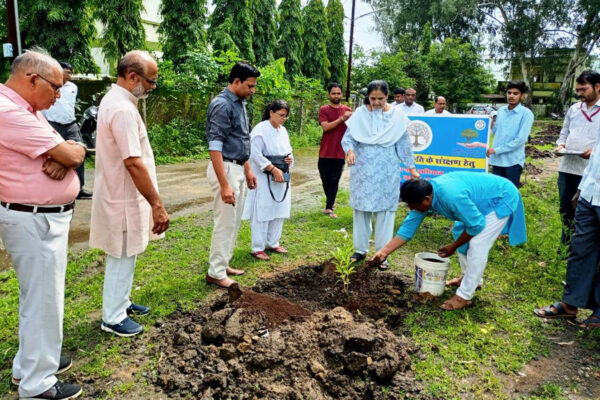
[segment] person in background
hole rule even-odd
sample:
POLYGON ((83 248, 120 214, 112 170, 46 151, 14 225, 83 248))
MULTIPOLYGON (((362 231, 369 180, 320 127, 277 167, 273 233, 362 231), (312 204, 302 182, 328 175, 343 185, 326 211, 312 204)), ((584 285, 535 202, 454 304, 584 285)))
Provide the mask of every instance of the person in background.
MULTIPOLYGON (((346 162, 351 169, 350 186, 350 204, 353 209, 353 239, 355 251, 350 260, 354 262, 364 259, 369 249, 369 241, 372 231, 372 219, 375 218, 375 250, 380 250, 393 236, 395 212, 397 211, 401 176, 399 168, 401 161, 405 168, 409 169, 412 177, 420 177, 415 167, 410 139, 407 133, 408 119, 399 107, 393 107, 387 103, 388 87, 386 81, 372 81, 368 86, 365 105, 357 109, 347 123, 348 128, 342 141, 342 146, 346 154, 346 162)), ((387 261, 381 265, 380 270, 390 269, 387 261)))
POLYGON ((206 132, 211 160, 207 170, 208 181, 213 191, 214 201, 214 223, 209 260, 209 269, 205 279, 207 283, 222 288, 227 288, 236 282, 228 276, 239 276, 244 274, 243 270, 231 268, 229 264, 232 258, 244 208, 247 188, 255 189, 257 185, 257 178, 253 172, 248 161, 250 154, 250 126, 244 102, 255 93, 257 82, 260 73, 256 68, 245 62, 237 62, 232 68, 228 79, 229 85, 211 101, 207 113, 206 132))
POLYGON ((405 89, 401 87, 399 87, 394 89, 393 94, 394 99, 394 103, 391 104, 394 106, 398 106, 404 102, 405 89))
POLYGON ((143 331, 143 326, 130 317, 150 314, 150 307, 133 303, 130 298, 134 275, 137 255, 144 252, 150 239, 159 239, 169 226, 169 216, 159 195, 154 157, 144 122, 138 110, 138 100, 145 98, 155 89, 158 72, 157 63, 148 52, 136 50, 124 55, 117 63, 117 81, 102 99, 99 107, 96 145, 95 194, 93 198, 89 241, 90 247, 100 248, 107 254, 103 293, 101 330, 123 337, 135 336, 143 331))
POLYGON ((63 83, 63 70, 57 61, 40 50, 26 52, 13 60, 9 79, 0 87, 0 238, 12 262, 19 284, 18 338, 19 346, 13 361, 12 382, 19 386, 18 392, 21 398, 70 399, 78 397, 82 392, 80 386, 59 381, 56 375, 67 370, 72 364, 68 357, 62 357, 65 277, 67 267, 68 235, 79 184, 75 170, 84 160, 85 146, 71 140, 65 141, 47 122, 40 111, 49 108, 60 95, 60 90, 63 83))
POLYGON ((424 114, 424 108, 420 105, 415 102, 417 93, 414 88, 409 88, 405 90, 404 98, 404 102, 398 106, 407 116, 414 115, 424 114))
POLYGON ((508 180, 490 174, 469 172, 450 172, 428 181, 411 179, 403 183, 401 189, 401 200, 407 204, 410 211, 392 240, 376 253, 372 260, 379 262, 384 261, 389 255, 412 239, 426 216, 432 211, 456 221, 452 232, 455 242, 438 249, 438 256, 449 257, 458 250, 458 258, 463 275, 449 284, 459 286, 455 295, 440 306, 447 311, 461 309, 471 305, 473 296, 482 279, 487 263, 489 251, 501 233, 508 233, 510 245, 514 246, 526 242, 525 215, 520 193, 508 180))
POLYGON ((338 218, 334 211, 334 207, 340 180, 343 171, 344 163, 344 151, 341 145, 341 141, 346 130, 346 125, 345 123, 352 114, 351 108, 341 103, 342 95, 342 86, 337 83, 331 83, 328 87, 328 95, 330 103, 321 107, 319 111, 319 122, 323 130, 323 136, 321 141, 319 153, 318 168, 326 198, 326 204, 323 213, 332 218, 338 218))
MULTIPOLYGON (((65 62, 60 63, 63 70, 63 85, 60 90, 61 95, 50 109, 42 111, 45 117, 52 127, 66 140, 72 140, 82 143, 82 139, 75 115, 75 106, 78 92, 78 88, 71 80, 74 70, 72 64, 65 62)), ((80 190, 77 199, 92 199, 92 193, 84 189, 85 178, 84 163, 82 163, 76 170, 80 183, 80 190)))
POLYGON ((251 249, 251 255, 261 260, 269 260, 270 258, 264 250, 286 255, 288 251, 280 245, 279 241, 281 237, 284 220, 290 217, 291 203, 291 196, 289 174, 285 174, 269 160, 267 156, 281 156, 286 164, 291 167, 293 163, 293 156, 288 134, 286 129, 283 125, 289 116, 290 108, 287 102, 283 100, 275 100, 266 107, 261 122, 255 126, 251 133, 251 147, 250 164, 253 172, 257 177, 257 187, 250 190, 245 205, 243 219, 250 219, 252 243, 251 249))
POLYGON ((507 178, 518 188, 520 184, 520 178, 525 162, 525 146, 534 121, 534 116, 532 112, 521 104, 528 92, 528 88, 524 82, 510 81, 507 86, 506 96, 508 105, 499 109, 492 129, 495 135, 492 147, 487 149, 486 154, 492 167, 492 173, 507 178))
POLYGON ((429 110, 424 113, 427 115, 450 115, 451 113, 446 110, 446 99, 442 96, 435 96, 434 108, 429 110))
POLYGON ((586 168, 600 128, 600 73, 589 70, 583 72, 576 80, 576 93, 580 101, 572 105, 566 114, 555 152, 568 151, 579 151, 581 155, 564 155, 561 160, 558 176, 559 206, 563 224, 561 239, 561 245, 568 246, 570 242, 570 237, 575 225, 575 210, 572 203, 573 198, 581 181, 583 173, 586 168))

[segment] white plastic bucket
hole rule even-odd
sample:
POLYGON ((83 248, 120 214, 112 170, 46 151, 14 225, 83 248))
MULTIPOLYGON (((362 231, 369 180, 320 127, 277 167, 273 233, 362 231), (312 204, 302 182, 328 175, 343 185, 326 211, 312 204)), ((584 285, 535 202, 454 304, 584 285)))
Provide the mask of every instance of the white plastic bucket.
POLYGON ((424 252, 415 254, 415 291, 421 293, 428 292, 435 296, 441 295, 444 291, 447 273, 450 266, 448 258, 441 257, 434 253, 424 252))

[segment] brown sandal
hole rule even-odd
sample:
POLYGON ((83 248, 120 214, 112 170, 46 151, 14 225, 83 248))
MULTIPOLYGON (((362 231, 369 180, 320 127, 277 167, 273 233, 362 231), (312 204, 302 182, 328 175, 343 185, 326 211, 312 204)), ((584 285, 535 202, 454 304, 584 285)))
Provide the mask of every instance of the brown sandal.
POLYGON ((445 311, 452 311, 461 309, 469 307, 473 304, 472 300, 467 300, 457 295, 454 295, 453 297, 443 303, 443 304, 439 307, 445 311))

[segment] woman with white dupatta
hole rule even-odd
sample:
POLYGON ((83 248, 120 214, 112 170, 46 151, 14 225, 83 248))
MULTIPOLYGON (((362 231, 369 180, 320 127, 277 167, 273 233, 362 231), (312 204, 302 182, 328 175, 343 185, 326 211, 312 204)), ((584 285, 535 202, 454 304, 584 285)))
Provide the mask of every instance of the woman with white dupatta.
MULTIPOLYGON (((393 236, 395 213, 398 207, 401 177, 401 163, 410 170, 411 177, 416 178, 420 177, 416 170, 409 136, 406 131, 410 121, 400 107, 393 107, 387 103, 388 93, 388 84, 384 81, 373 81, 368 85, 365 105, 358 108, 346 123, 348 128, 342 141, 342 146, 346 155, 346 162, 350 168, 350 204, 354 211, 353 218, 353 239, 355 251, 351 258, 353 262, 364 260, 369 249, 369 242, 372 232, 372 218, 375 217, 375 251, 382 249, 393 236)), ((379 267, 382 271, 390 268, 387 260, 379 267)))
POLYGON ((288 251, 279 244, 283 226, 284 220, 290 216, 291 202, 291 191, 289 179, 289 173, 285 173, 270 161, 266 156, 280 156, 288 167, 293 166, 293 156, 288 134, 286 128, 282 126, 288 118, 290 109, 288 103, 283 100, 275 100, 266 107, 263 116, 263 121, 256 125, 251 133, 251 146, 250 165, 258 180, 257 189, 249 190, 242 219, 250 219, 252 243, 251 255, 261 260, 269 260, 266 250, 285 255, 288 251))

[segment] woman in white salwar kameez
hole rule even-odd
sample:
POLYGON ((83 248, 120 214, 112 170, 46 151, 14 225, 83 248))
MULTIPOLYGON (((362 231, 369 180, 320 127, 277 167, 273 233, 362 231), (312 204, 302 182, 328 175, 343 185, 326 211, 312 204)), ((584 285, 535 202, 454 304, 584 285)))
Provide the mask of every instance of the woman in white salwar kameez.
POLYGON ((289 180, 289 174, 285 174, 268 160, 266 156, 285 156, 284 162, 291 168, 293 161, 293 156, 288 134, 286 129, 283 125, 289 116, 289 104, 282 100, 275 100, 267 106, 263 115, 263 121, 256 125, 251 133, 251 146, 250 165, 258 180, 257 189, 249 190, 242 219, 250 219, 251 228, 252 246, 251 255, 261 260, 269 260, 266 250, 282 254, 289 252, 278 243, 282 233, 284 220, 290 216, 291 204, 291 190, 289 180))

